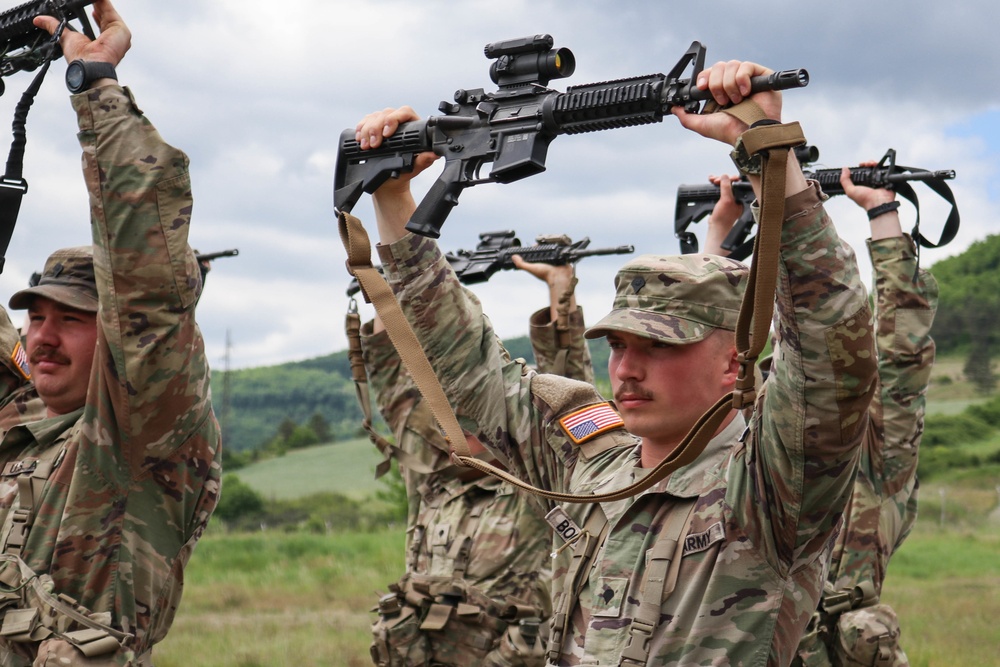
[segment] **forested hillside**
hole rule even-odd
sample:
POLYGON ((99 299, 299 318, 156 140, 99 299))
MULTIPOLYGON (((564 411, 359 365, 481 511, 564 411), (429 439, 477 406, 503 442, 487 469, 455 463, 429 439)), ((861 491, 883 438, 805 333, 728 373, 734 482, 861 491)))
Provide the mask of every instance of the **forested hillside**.
MULTIPOLYGON (((327 424, 329 437, 319 437, 315 442, 356 437, 359 433, 361 414, 350 373, 347 351, 302 361, 273 366, 230 371, 228 381, 228 401, 226 387, 226 373, 215 371, 212 380, 213 400, 217 414, 226 434, 225 441, 231 451, 244 451, 262 448, 282 429, 291 429, 291 425, 306 427, 310 421, 327 424)), ((504 342, 513 357, 522 357, 533 364, 533 357, 527 337, 520 337, 504 342)), ((603 341, 592 342, 591 348, 598 375, 606 380, 607 346, 603 341)))

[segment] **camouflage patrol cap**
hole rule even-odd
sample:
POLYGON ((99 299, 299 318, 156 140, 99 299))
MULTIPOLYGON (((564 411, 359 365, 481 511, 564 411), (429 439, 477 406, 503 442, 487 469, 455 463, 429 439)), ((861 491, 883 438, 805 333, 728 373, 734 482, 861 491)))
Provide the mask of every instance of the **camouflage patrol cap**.
POLYGON ((586 338, 600 338, 615 330, 672 343, 682 344, 700 341, 715 329, 735 330, 748 275, 748 268, 740 262, 715 255, 701 254, 668 255, 644 255, 631 260, 620 269, 616 276, 616 294, 612 311, 584 334, 586 338))
POLYGON ((35 297, 43 297, 72 308, 89 312, 98 312, 98 299, 94 269, 92 246, 81 246, 57 250, 49 256, 37 284, 26 289, 18 291, 10 298, 9 307, 13 309, 27 309, 35 297))

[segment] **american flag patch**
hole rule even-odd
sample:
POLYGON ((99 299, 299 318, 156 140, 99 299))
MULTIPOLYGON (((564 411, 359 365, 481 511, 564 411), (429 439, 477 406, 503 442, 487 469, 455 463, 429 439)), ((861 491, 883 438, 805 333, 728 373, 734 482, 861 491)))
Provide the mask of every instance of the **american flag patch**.
POLYGON ((30 380, 31 376, 30 369, 26 352, 20 342, 19 340, 15 345, 14 349, 11 355, 11 359, 16 367, 26 380, 30 380))
POLYGON ((623 421, 620 415, 613 409, 609 403, 605 402, 587 407, 560 418, 559 423, 575 444, 580 444, 600 434, 623 425, 623 421))

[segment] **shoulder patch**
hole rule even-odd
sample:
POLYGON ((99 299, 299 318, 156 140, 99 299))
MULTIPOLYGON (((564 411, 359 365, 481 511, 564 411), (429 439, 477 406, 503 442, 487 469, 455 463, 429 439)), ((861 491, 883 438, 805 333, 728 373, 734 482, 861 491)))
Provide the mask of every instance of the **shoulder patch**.
POLYGON ((31 378, 31 374, 26 351, 19 340, 15 345, 11 357, 13 364, 25 379, 30 380, 31 378))
POLYGON ((575 411, 563 417, 558 421, 561 427, 575 444, 579 445, 601 434, 624 425, 622 418, 608 402, 604 402, 586 407, 575 411))

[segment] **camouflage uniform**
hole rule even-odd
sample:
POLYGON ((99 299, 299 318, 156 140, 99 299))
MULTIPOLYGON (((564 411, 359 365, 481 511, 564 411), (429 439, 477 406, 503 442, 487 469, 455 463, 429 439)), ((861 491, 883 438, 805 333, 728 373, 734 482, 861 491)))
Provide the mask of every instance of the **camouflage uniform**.
MULTIPOLYGON (((408 499, 406 575, 379 604, 380 617, 373 626, 372 658, 376 665, 413 666, 423 665, 504 667, 518 665, 529 667, 544 664, 544 624, 550 616, 551 531, 542 518, 547 509, 536 499, 491 476, 468 476, 469 470, 449 465, 449 448, 385 331, 373 335, 371 322, 361 329, 365 363, 380 413, 393 430, 398 447, 435 473, 420 472, 400 464, 408 499), (436 630, 430 606, 444 594, 444 586, 460 586, 463 601, 491 610, 485 618, 439 606, 434 613, 449 613, 448 624, 436 630), (418 597, 425 602, 420 608, 411 604, 418 597)), ((566 369, 576 378, 592 383, 594 373, 584 335, 582 311, 570 313, 570 340, 566 369)), ((531 316, 531 341, 542 371, 558 353, 558 339, 547 308, 531 316)))
POLYGON ((0 662, 5 665, 54 664, 109 665, 148 664, 151 646, 166 636, 181 597, 184 568, 217 502, 221 469, 220 435, 209 397, 209 372, 202 339, 194 318, 194 305, 201 288, 199 267, 187 242, 192 202, 187 156, 165 143, 138 109, 128 89, 106 85, 71 97, 78 119, 85 180, 90 196, 94 270, 100 306, 97 315, 97 344, 85 406, 73 412, 10 428, 0 444, 0 516, 4 554, 0 558, 0 591, 20 587, 20 594, 0 593, 4 616, 0 636, 0 662), (48 609, 44 593, 61 596, 59 602, 76 614, 56 613, 57 626, 39 625, 30 607, 48 609), (28 508, 34 517, 20 550, 10 541, 28 508), (135 635, 119 649, 113 633, 135 635), (18 481, 29 482, 32 493, 18 492, 18 481))
POLYGON ((31 422, 45 417, 46 409, 30 381, 30 371, 27 360, 27 355, 18 329, 12 323, 6 310, 0 307, 0 437, 13 426, 31 422))
POLYGON ((901 667, 909 663, 898 643, 899 624, 891 607, 878 602, 889 559, 909 533, 916 518, 918 484, 916 477, 918 448, 923 429, 926 391, 936 353, 930 331, 937 305, 938 287, 932 275, 918 268, 912 240, 906 236, 867 242, 874 270, 880 391, 870 408, 870 424, 863 443, 861 462, 843 527, 834 546, 826 593, 821 607, 800 646, 797 665, 879 665, 901 667))
MULTIPOLYGON (((745 429, 740 414, 710 443, 699 460, 634 498, 597 505, 562 505, 574 525, 573 559, 598 535, 595 562, 582 573, 579 595, 572 587, 573 572, 555 578, 554 627, 559 625, 560 594, 573 598, 567 632, 549 661, 562 665, 619 665, 625 653, 644 645, 649 655, 637 664, 675 664, 788 665, 821 595, 833 536, 849 496, 876 371, 870 309, 851 249, 839 240, 821 205, 823 197, 816 183, 786 200, 777 301, 778 324, 785 340, 751 424, 745 429), (694 505, 687 529, 677 530, 677 505, 694 505), (606 533, 588 527, 599 506, 608 520, 606 533), (670 560, 675 548, 660 533, 676 534, 683 557, 670 560), (639 621, 649 607, 642 604, 648 591, 653 609, 651 622, 639 621), (664 590, 664 577, 677 579, 672 595, 664 590)), ((552 376, 538 375, 497 353, 491 329, 478 304, 464 295, 434 242, 410 234, 379 250, 384 267, 464 426, 495 451, 511 471, 537 486, 580 494, 613 491, 645 475, 636 439, 618 426, 581 438, 571 434, 568 417, 603 400, 591 386, 552 376)))

